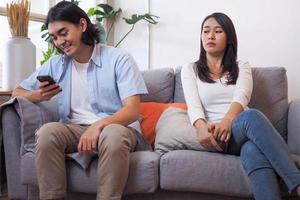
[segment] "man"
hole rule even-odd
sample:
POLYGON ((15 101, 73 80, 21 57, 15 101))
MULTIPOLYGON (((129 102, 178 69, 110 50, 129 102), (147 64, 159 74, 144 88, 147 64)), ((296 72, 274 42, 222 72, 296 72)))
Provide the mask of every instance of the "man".
POLYGON ((89 154, 97 151, 99 158, 97 172, 97 199, 106 200, 120 200, 127 180, 129 169, 129 153, 135 149, 138 140, 142 138, 139 134, 139 124, 137 120, 139 114, 140 94, 146 94, 147 90, 141 75, 133 59, 128 55, 117 49, 99 44, 99 31, 91 22, 84 11, 71 2, 60 2, 49 10, 46 22, 47 27, 54 44, 61 54, 52 58, 18 86, 13 92, 13 96, 22 96, 33 102, 47 101, 56 96, 59 107, 60 122, 47 123, 37 131, 36 153, 35 162, 41 199, 63 199, 66 193, 65 153, 70 153, 78 151, 82 154, 89 154), (40 75, 51 75, 56 83, 49 85, 49 81, 39 82, 36 77, 40 75))

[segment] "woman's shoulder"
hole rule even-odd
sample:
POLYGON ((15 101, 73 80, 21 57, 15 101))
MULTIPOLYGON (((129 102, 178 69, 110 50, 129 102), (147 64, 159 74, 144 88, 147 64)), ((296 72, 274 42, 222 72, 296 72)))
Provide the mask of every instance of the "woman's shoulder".
POLYGON ((249 62, 238 61, 239 71, 239 76, 252 76, 252 72, 251 65, 250 66, 249 62))
POLYGON ((182 69, 183 73, 188 73, 193 72, 194 74, 195 70, 195 65, 196 67, 195 62, 189 62, 191 63, 187 63, 182 66, 182 69))
POLYGON ((238 63, 238 67, 241 69, 251 69, 251 64, 250 66, 249 62, 247 62, 239 60, 237 63, 238 63))

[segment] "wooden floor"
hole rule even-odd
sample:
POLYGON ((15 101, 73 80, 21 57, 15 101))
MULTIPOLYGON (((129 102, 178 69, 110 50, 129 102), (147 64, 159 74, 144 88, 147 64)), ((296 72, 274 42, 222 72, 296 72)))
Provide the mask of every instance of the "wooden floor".
POLYGON ((11 200, 9 198, 5 197, 0 197, 0 200, 11 200))

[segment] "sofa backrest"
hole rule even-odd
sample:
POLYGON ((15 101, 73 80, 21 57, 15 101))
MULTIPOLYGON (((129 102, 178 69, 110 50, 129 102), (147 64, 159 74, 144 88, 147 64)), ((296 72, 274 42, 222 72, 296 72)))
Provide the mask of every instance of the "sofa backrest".
MULTIPOLYGON (((288 106, 287 81, 286 70, 282 67, 264 67, 262 68, 252 68, 253 80, 253 90, 251 100, 249 106, 251 108, 255 108, 263 112, 267 116, 278 131, 283 137, 285 140, 287 132, 286 126, 288 106)), ((149 93, 150 94, 142 96, 142 101, 150 101, 166 103, 171 102, 185 102, 180 76, 181 66, 175 70, 168 68, 144 71, 143 74, 149 93)))
POLYGON ((174 85, 175 81, 174 70, 171 68, 163 68, 159 69, 156 69, 143 71, 142 74, 148 90, 148 94, 146 95, 142 95, 141 97, 141 101, 144 102, 155 102, 168 103, 173 102, 174 89, 175 89, 174 85))
POLYGON ((287 123, 288 101, 288 86, 286 72, 285 68, 281 67, 267 67, 263 68, 253 68, 252 72, 253 76, 253 90, 251 100, 248 107, 260 109, 270 120, 275 127, 285 140, 287 139, 287 123))

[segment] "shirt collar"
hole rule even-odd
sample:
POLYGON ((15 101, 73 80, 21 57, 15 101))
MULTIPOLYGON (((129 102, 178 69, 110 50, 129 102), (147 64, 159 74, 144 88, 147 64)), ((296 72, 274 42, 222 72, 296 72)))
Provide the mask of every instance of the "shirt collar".
POLYGON ((101 68, 102 67, 101 64, 101 45, 99 44, 95 44, 91 58, 91 61, 94 62, 95 65, 101 68))
MULTIPOLYGON (((101 68, 101 45, 97 44, 95 44, 91 58, 92 62, 97 66, 101 68)), ((63 66, 66 66, 68 61, 70 58, 70 57, 64 54, 62 54, 62 61, 61 59, 63 66)))
POLYGON ((67 65, 69 59, 70 59, 67 55, 63 54, 62 55, 61 60, 63 68, 65 69, 67 65))

